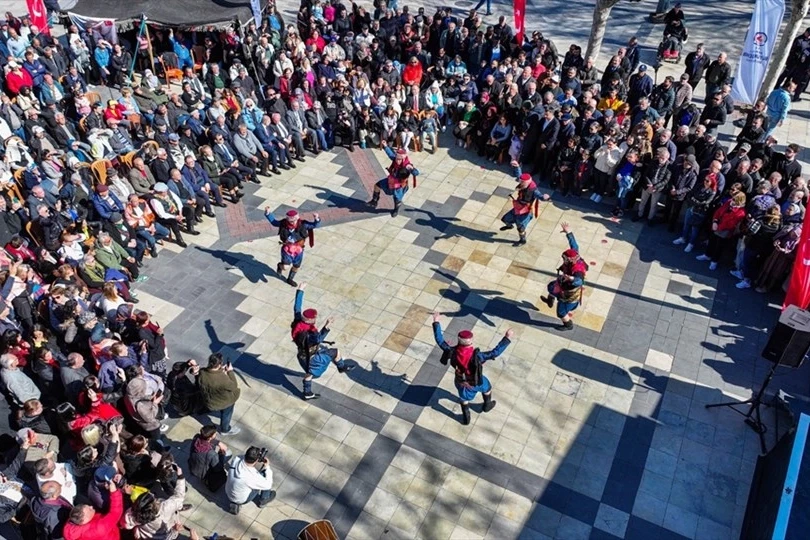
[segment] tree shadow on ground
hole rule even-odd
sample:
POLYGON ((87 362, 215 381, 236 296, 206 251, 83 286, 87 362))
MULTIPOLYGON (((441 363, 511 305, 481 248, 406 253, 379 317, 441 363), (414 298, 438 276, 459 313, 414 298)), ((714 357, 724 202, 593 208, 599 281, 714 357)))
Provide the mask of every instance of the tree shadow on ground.
POLYGON ((195 249, 208 254, 230 265, 235 269, 240 270, 247 279, 253 283, 268 282, 267 277, 274 276, 282 281, 286 280, 285 276, 279 274, 272 268, 266 264, 257 260, 253 255, 241 253, 234 253, 223 250, 212 249, 196 246, 195 249))

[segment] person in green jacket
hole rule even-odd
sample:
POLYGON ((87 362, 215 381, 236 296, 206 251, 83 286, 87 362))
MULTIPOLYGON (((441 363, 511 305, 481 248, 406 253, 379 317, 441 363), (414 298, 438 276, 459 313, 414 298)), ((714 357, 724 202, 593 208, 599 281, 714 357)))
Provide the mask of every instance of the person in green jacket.
POLYGON ((237 434, 242 430, 238 427, 230 424, 236 402, 240 395, 240 390, 230 362, 224 363, 221 353, 216 353, 209 356, 208 367, 199 371, 198 383, 204 406, 212 413, 219 413, 221 419, 219 430, 220 434, 224 436, 237 434))
POLYGON ((137 261, 120 245, 112 240, 112 238, 108 233, 100 232, 95 244, 95 259, 107 269, 112 269, 126 272, 131 276, 134 281, 139 282, 145 281, 149 277, 140 275, 137 261))

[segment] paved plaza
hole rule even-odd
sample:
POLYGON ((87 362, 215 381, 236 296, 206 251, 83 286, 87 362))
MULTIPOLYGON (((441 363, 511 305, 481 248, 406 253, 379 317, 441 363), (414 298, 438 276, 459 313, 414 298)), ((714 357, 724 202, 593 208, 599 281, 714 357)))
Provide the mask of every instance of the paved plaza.
MULTIPOLYGON (((608 219, 607 206, 555 195, 531 227, 528 246, 513 248, 514 232, 497 232, 514 180, 503 172, 485 169, 471 153, 456 149, 412 156, 423 173, 399 217, 392 219, 384 207, 374 213, 363 206, 372 182, 383 175, 384 153, 375 151, 325 153, 282 177, 268 181, 222 215, 189 248, 175 255, 166 249, 140 290, 143 304, 167 329, 172 359, 204 358, 218 350, 234 361, 243 391, 234 416, 243 432, 225 441, 238 453, 250 445, 267 446, 279 497, 264 510, 248 504, 237 517, 227 514, 224 494, 189 493, 196 508, 188 519, 203 530, 247 538, 293 538, 304 522, 327 517, 346 538, 730 538, 738 536, 759 442, 733 412, 702 407, 730 396, 746 397, 766 366, 756 358, 777 311, 759 294, 734 289, 732 278, 683 256, 663 230, 608 219), (301 375, 289 333, 294 291, 275 274, 279 242, 263 215, 263 206, 321 213, 324 223, 297 279, 308 282, 305 303, 336 319, 331 338, 358 367, 347 376, 332 369, 315 383, 322 399, 306 403, 299 398, 301 375), (432 310, 440 310, 449 336, 471 327, 481 348, 492 346, 509 327, 517 336, 503 357, 486 365, 498 405, 486 415, 475 405, 472 426, 461 426, 451 371, 440 364, 430 325, 432 310), (560 333, 553 313, 539 299, 557 266, 566 238, 559 232, 561 220, 570 222, 590 267, 584 301, 574 332, 560 333)), ((185 452, 201 421, 189 417, 179 421, 167 435, 178 452, 185 452)))

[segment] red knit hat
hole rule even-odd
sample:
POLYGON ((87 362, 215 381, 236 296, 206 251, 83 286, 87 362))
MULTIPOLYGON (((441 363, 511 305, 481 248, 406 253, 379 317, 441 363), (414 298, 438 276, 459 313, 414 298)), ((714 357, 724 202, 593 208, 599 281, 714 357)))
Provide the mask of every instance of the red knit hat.
POLYGON ((473 333, 469 330, 461 330, 458 335, 458 345, 471 345, 473 338, 473 333))
POLYGON ((306 323, 310 324, 314 324, 317 317, 317 310, 311 308, 303 311, 302 314, 302 320, 306 323))
POLYGON ((578 251, 574 249, 570 248, 570 249, 565 250, 562 255, 565 257, 570 258, 577 258, 579 255, 578 251))

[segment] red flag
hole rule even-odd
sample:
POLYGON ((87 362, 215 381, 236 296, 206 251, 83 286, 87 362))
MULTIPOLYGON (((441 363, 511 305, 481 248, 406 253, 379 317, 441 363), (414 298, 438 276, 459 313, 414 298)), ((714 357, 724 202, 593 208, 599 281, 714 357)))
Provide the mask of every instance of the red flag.
POLYGON ((50 35, 50 30, 48 24, 48 18, 46 9, 44 4, 44 0, 26 0, 29 15, 31 23, 37 27, 39 31, 47 35, 50 35))
POLYGON ((803 223, 800 241, 796 248, 796 257, 794 263, 786 296, 783 305, 783 310, 790 305, 794 305, 805 310, 810 302, 810 212, 807 212, 803 223))
POLYGON ((523 44, 525 10, 526 0, 514 0, 513 6, 514 12, 514 19, 516 39, 519 46, 523 44))

